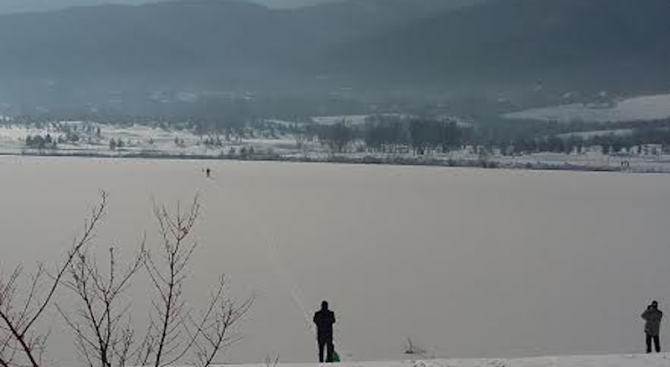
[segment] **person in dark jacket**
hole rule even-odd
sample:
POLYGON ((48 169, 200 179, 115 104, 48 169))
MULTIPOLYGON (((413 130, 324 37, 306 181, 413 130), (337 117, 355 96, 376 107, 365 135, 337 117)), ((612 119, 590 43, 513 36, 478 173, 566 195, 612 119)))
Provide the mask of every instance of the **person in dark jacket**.
POLYGON ((323 301, 321 304, 321 309, 315 313, 313 320, 317 328, 317 338, 319 354, 319 362, 322 363, 325 361, 332 361, 334 352, 333 335, 333 325, 336 321, 334 312, 328 309, 328 301, 323 301), (324 360, 324 349, 326 349, 326 360, 324 360))
POLYGON ((658 301, 653 301, 642 314, 641 316, 645 321, 645 329, 646 339, 647 353, 652 353, 652 340, 655 347, 656 352, 660 354, 660 326, 663 315, 662 311, 658 310, 658 301))

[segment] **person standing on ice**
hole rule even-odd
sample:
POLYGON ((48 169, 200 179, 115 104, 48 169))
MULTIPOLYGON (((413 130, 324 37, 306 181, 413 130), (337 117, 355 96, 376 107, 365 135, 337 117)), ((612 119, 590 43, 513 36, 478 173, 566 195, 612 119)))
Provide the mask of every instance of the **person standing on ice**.
POLYGON ((333 332, 333 325, 336 321, 334 312, 328 309, 328 301, 323 301, 321 304, 321 309, 315 313, 313 320, 317 328, 317 336, 319 355, 319 362, 322 363, 325 361, 332 361, 334 355, 333 332), (324 361, 324 349, 326 349, 326 358, 324 361))
POLYGON ((645 329, 646 339, 647 353, 652 353, 652 340, 655 347, 656 352, 660 354, 660 326, 663 315, 662 311, 658 310, 658 301, 653 301, 642 314, 641 316, 645 321, 645 329))

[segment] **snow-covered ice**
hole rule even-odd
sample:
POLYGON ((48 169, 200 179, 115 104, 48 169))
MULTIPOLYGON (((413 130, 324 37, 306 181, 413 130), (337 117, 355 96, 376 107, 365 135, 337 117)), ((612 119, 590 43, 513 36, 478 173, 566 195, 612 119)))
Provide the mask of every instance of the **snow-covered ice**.
MULTIPOLYGON (((192 274, 191 305, 199 310, 207 300, 207 291, 221 271, 231 276, 234 296, 259 295, 251 315, 239 327, 244 339, 223 356, 222 362, 262 362, 267 353, 278 353, 285 362, 312 362, 316 354, 315 336, 300 304, 314 312, 323 298, 329 300, 337 315, 336 344, 345 361, 404 360, 408 336, 428 354, 419 358, 488 358, 586 354, 634 353, 644 350, 644 326, 640 314, 651 299, 657 299, 666 313, 670 305, 667 290, 670 227, 667 220, 670 216, 670 176, 405 167, 217 161, 1 157, 0 201, 6 210, 0 212, 2 264, 51 262, 67 251, 80 219, 103 188, 110 193, 110 216, 97 236, 97 249, 103 253, 113 244, 122 261, 133 255, 145 232, 151 245, 158 244, 151 210, 154 203, 188 202, 198 192, 205 208, 197 229, 198 248, 192 274), (201 170, 212 168, 210 180, 201 170)), ((74 354, 70 336, 50 339, 50 349, 63 367, 74 354)), ((148 289, 140 286, 129 290, 137 325, 144 323, 148 289)), ((617 357, 610 366, 631 365, 617 357)), ((60 330, 60 320, 53 320, 54 330, 60 330)), ((643 362, 636 363, 655 367, 664 364, 643 362)), ((591 362, 576 366, 601 367, 591 362)), ((449 360, 443 366, 460 367, 449 360)))

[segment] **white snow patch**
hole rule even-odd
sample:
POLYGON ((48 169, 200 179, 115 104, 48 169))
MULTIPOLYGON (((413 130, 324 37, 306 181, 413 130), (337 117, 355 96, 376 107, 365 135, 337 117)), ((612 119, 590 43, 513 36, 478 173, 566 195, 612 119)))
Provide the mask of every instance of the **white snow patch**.
POLYGON ((622 137, 629 136, 633 134, 633 129, 611 129, 607 130, 599 130, 559 134, 558 137, 563 138, 569 138, 574 137, 586 139, 590 139, 595 137, 606 136, 615 136, 622 137))
POLYGON ((312 119, 315 123, 323 125, 332 125, 340 123, 343 123, 351 125, 359 125, 364 123, 369 116, 370 115, 344 115, 340 116, 323 116, 313 117, 312 119))
POLYGON ((265 122, 276 125, 278 125, 286 127, 289 127, 303 125, 306 123, 299 121, 292 121, 277 119, 266 119, 265 122))
POLYGON ((614 106, 606 105, 582 104, 580 103, 530 109, 518 112, 510 113, 503 115, 504 118, 564 122, 578 121, 593 122, 615 122, 634 121, 641 120, 645 121, 663 119, 670 117, 670 94, 664 94, 662 95, 655 95, 635 97, 621 101, 614 106))
POLYGON ((351 115, 329 116, 322 116, 312 117, 313 122, 322 125, 332 125, 340 123, 344 123, 348 125, 361 125, 367 122, 369 118, 372 118, 376 116, 400 118, 401 119, 413 117, 414 116, 403 114, 399 114, 390 113, 386 114, 380 114, 372 115, 374 114, 362 115, 351 115))

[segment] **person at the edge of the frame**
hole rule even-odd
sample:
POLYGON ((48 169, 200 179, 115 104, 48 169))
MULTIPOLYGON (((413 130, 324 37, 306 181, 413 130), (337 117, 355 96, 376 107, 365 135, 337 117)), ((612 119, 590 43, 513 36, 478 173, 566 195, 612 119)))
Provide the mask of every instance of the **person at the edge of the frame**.
POLYGON ((334 355, 333 332, 333 325, 336 321, 334 312, 328 309, 328 301, 323 301, 321 304, 321 309, 315 313, 313 320, 317 328, 317 336, 319 355, 319 362, 322 363, 325 361, 332 361, 334 355), (324 361, 324 349, 326 349, 326 358, 324 361))
POLYGON ((647 353, 652 353, 652 340, 657 353, 660 353, 660 326, 663 315, 662 311, 658 310, 658 301, 653 301, 642 314, 641 316, 645 321, 645 327, 646 341, 647 353))

